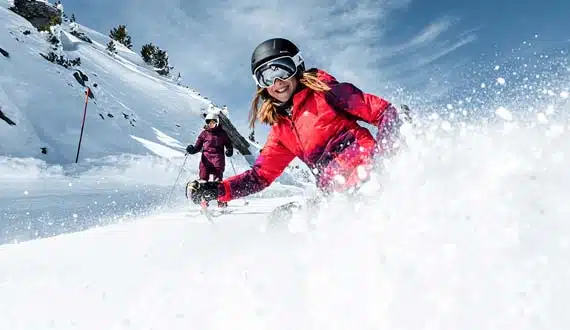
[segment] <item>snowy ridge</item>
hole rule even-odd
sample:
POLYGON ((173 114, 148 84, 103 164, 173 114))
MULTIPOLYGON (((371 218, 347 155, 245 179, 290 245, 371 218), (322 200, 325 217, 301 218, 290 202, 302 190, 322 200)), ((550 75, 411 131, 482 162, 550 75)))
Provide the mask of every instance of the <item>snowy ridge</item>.
MULTIPOLYGON (((105 49, 110 37, 77 23, 65 23, 53 32, 62 42, 55 47, 48 42, 48 33, 38 32, 27 20, 7 9, 12 5, 9 1, 0 0, 0 47, 9 52, 9 57, 0 56, 0 109, 15 125, 0 120, 0 170, 2 174, 0 181, 0 243, 44 237, 113 222, 126 215, 141 214, 164 204, 172 188, 172 206, 184 203, 184 183, 196 178, 200 154, 184 157, 186 145, 195 141, 203 126, 203 112, 220 110, 193 89, 180 86, 171 79, 160 76, 134 52, 116 42, 117 54, 111 54, 105 49), (68 59, 81 58, 81 65, 66 68, 41 57, 54 49, 68 59), (87 86, 95 97, 89 100, 78 165, 74 163, 79 140, 87 86), (91 43, 74 36, 71 31, 82 33, 90 39, 91 43), (85 88, 73 75, 86 75, 85 88)), ((251 162, 237 154, 228 161, 225 177, 249 168, 251 162)), ((289 195, 301 189, 277 185, 255 197, 289 195)), ((299 185, 294 178, 285 174, 283 183, 299 185)), ((224 114, 231 115, 226 108, 224 114)))
POLYGON ((10 53, 10 58, 2 58, 0 85, 0 105, 4 114, 17 124, 11 127, 0 121, 0 135, 3 141, 10 141, 0 146, 0 154, 15 157, 35 157, 51 163, 70 163, 75 160, 83 113, 86 87, 90 87, 94 96, 87 105, 87 115, 80 155, 80 159, 95 158, 126 153, 139 154, 155 154, 171 157, 177 153, 162 153, 148 146, 144 141, 162 143, 157 135, 157 131, 176 139, 183 145, 194 139, 202 121, 200 115, 211 102, 191 89, 178 85, 170 79, 159 76, 153 69, 144 63, 138 54, 117 43, 117 54, 112 55, 104 49, 110 38, 77 23, 63 23, 59 38, 62 42, 61 54, 69 59, 80 58, 82 64, 68 68, 46 61, 39 53, 47 54, 53 47, 47 40, 47 33, 40 33, 25 19, 8 10, 9 4, 4 0, 0 2, 0 46, 10 53), (89 43, 73 36, 70 31, 76 27, 94 42, 89 43), (78 69, 89 78, 84 87, 72 76, 78 69), (47 154, 41 154, 41 148, 47 148, 47 154))

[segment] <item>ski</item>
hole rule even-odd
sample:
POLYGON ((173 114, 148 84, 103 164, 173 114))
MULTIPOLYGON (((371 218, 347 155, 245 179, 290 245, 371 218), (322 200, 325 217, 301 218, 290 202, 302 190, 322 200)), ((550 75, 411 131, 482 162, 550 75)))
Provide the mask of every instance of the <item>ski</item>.
POLYGON ((200 213, 205 216, 208 221, 213 224, 214 224, 214 221, 211 213, 209 209, 208 208, 208 204, 204 199, 200 204, 200 213))
POLYGON ((295 211, 301 209, 302 205, 296 201, 292 201, 294 202, 289 202, 276 207, 268 214, 267 219, 267 227, 274 227, 282 225, 286 225, 293 216, 295 211))
POLYGON ((210 221, 213 221, 214 218, 220 217, 225 215, 234 214, 247 214, 251 213, 246 210, 242 210, 238 207, 221 208, 217 209, 211 209, 207 206, 201 204, 198 209, 191 206, 189 212, 187 216, 192 217, 196 216, 196 213, 203 215, 210 221))

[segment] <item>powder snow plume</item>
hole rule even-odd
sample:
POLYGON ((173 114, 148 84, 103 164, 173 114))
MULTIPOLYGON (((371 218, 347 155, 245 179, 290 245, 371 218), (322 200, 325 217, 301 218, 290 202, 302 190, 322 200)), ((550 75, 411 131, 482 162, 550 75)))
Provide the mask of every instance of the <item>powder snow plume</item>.
MULTIPOLYGON (((386 170, 370 184, 380 192, 373 193, 354 207, 354 202, 339 198, 328 204, 316 220, 317 230, 304 257, 307 269, 303 292, 307 295, 303 309, 308 319, 306 328, 351 329, 552 329, 565 327, 570 319, 564 308, 569 302, 570 286, 567 279, 570 274, 570 207, 568 203, 570 180, 568 153, 570 149, 568 86, 568 71, 564 74, 541 75, 542 79, 511 81, 502 79, 493 87, 486 86, 484 98, 478 92, 447 107, 438 113, 427 114, 418 120, 414 133, 408 135, 408 150, 386 163, 386 170), (486 99, 484 103, 473 105, 477 99, 486 99), (465 114, 478 112, 477 118, 465 114)), ((559 67, 567 68, 564 60, 559 67)))

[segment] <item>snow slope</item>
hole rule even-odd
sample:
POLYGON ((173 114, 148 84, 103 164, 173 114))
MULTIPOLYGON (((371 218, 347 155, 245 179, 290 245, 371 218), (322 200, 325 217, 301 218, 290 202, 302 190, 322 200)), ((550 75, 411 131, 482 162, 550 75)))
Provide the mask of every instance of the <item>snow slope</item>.
POLYGON ((211 103, 192 89, 178 85, 169 79, 157 75, 151 67, 143 63, 139 55, 117 43, 117 54, 111 55, 105 49, 110 38, 79 24, 79 30, 93 40, 92 45, 70 34, 68 23, 63 23, 61 35, 63 53, 68 59, 81 58, 81 65, 67 69, 44 59, 39 53, 47 54, 51 45, 46 40, 48 34, 38 32, 28 21, 8 10, 8 1, 0 0, 0 46, 11 54, 9 59, 1 57, 0 76, 0 106, 3 112, 17 124, 12 127, 0 121, 0 136, 4 142, 0 147, 0 155, 15 157, 34 157, 58 164, 74 162, 78 146, 84 106, 86 88, 80 85, 72 75, 78 69, 88 77, 87 86, 91 88, 95 98, 89 101, 86 121, 80 155, 80 160, 127 153, 136 154, 157 154, 169 157, 180 154, 169 149, 180 151, 187 143, 194 140, 202 125, 201 112, 211 103), (169 144, 159 139, 162 134, 174 138, 169 144), (40 153, 42 146, 47 148, 47 155, 40 153), (154 143, 170 148, 153 148, 154 143), (25 30, 32 32, 27 35, 23 34, 25 30))
POLYGON ((382 179, 383 193, 371 193, 370 202, 356 205, 338 196, 313 219, 316 230, 308 231, 297 218, 294 231, 263 231, 264 213, 284 200, 265 198, 253 200, 251 206, 239 209, 244 213, 218 217, 214 227, 198 214, 181 209, 161 210, 130 222, 14 245, 0 247, 0 328, 13 329, 355 329, 563 329, 570 320, 565 307, 569 302, 570 217, 568 155, 570 137, 568 120, 540 126, 534 123, 509 122, 482 126, 442 125, 440 120, 422 124, 421 134, 411 140, 410 150, 395 159, 382 179))
MULTIPOLYGON (((315 230, 309 230, 301 216, 295 217, 288 229, 265 231, 265 213, 287 200, 303 198, 304 190, 276 185, 259 195, 247 199, 251 204, 243 208, 238 200, 229 204, 237 212, 217 218, 213 226, 188 205, 182 195, 183 184, 174 185, 184 159, 180 157, 122 154, 123 141, 117 141, 117 154, 96 158, 96 148, 91 147, 92 158, 77 165, 49 164, 40 158, 0 158, 0 208, 2 243, 0 250, 0 329, 459 329, 565 329, 570 322, 566 308, 570 295, 570 236, 569 171, 570 129, 567 75, 557 81, 533 75, 529 81, 524 70, 512 69, 520 75, 520 85, 507 78, 505 84, 484 87, 494 102, 476 104, 485 116, 469 117, 469 97, 443 106, 444 111, 419 115, 416 130, 405 129, 410 149, 386 163, 385 172, 377 175, 367 188, 367 197, 357 201, 336 196, 311 220, 315 230), (172 187, 176 192, 168 204, 165 200, 172 187)), ((134 143, 166 155, 179 140, 161 116, 147 112, 148 125, 138 129, 134 143)), ((193 166, 181 172, 181 182, 194 175, 193 166)), ((22 90, 1 86, 13 98, 22 90)), ((35 119, 28 119, 30 132, 41 126, 35 119)), ((123 127, 117 124, 113 132, 123 134, 123 127)), ((21 80, 1 75, 15 84, 21 80)), ((160 102, 142 94, 148 102, 160 102)), ((0 10, 13 23, 15 18, 0 10)), ((238 172, 246 167, 237 163, 238 172)))
MULTIPOLYGON (((26 20, 7 9, 11 2, 0 0, 0 47, 10 53, 9 59, 0 55, 0 106, 2 113, 17 125, 11 125, 0 119, 0 187, 0 242, 30 239, 83 229, 139 214, 162 205, 173 189, 172 203, 183 203, 185 182, 196 178, 200 154, 183 157, 186 144, 194 143, 203 126, 202 113, 211 109, 212 103, 193 89, 182 86, 155 73, 153 69, 144 63, 138 54, 117 43, 117 54, 112 55, 105 50, 109 37, 77 23, 78 31, 88 36, 92 44, 71 35, 74 26, 64 22, 60 31, 54 31, 61 41, 59 52, 69 59, 80 58, 82 65, 66 68, 41 57, 53 49, 46 33, 40 33, 26 20), (83 115, 86 87, 90 87, 94 96, 89 102, 78 164, 75 163, 83 115), (78 69, 89 78, 84 88, 73 75, 78 69)), ((228 162, 225 175, 231 175, 249 168, 249 161, 237 153, 228 162)), ((261 195, 290 195, 295 189, 277 185, 261 195)), ((284 183, 299 184, 293 177, 286 173, 282 178, 284 183)))

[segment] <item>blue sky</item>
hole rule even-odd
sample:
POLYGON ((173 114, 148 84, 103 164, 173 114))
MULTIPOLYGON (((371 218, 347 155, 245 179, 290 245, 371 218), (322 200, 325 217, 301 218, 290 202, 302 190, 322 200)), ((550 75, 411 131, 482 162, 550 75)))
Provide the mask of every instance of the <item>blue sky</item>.
POLYGON ((220 105, 225 104, 244 122, 254 88, 249 69, 249 61, 252 49, 260 42, 270 37, 281 36, 289 38, 298 44, 304 53, 309 66, 318 66, 328 71, 341 80, 353 82, 363 90, 396 99, 413 96, 424 100, 446 98, 458 85, 478 86, 481 82, 468 79, 478 70, 491 72, 496 63, 503 63, 523 54, 540 53, 569 48, 570 30, 570 2, 559 0, 528 1, 506 0, 457 1, 447 0, 362 0, 353 2, 341 0, 266 0, 262 1, 242 0, 162 0, 158 1, 138 0, 70 0, 63 1, 67 14, 74 13, 80 23, 105 33, 118 24, 126 24, 133 38, 134 48, 138 51, 143 43, 152 42, 169 52, 171 64, 182 73, 185 83, 197 89, 220 105), (398 92, 397 86, 405 88, 405 96, 398 92))

